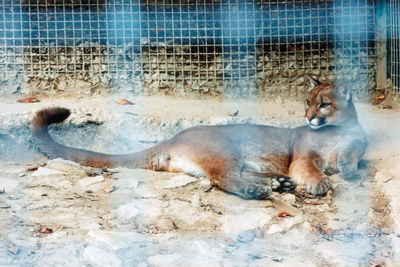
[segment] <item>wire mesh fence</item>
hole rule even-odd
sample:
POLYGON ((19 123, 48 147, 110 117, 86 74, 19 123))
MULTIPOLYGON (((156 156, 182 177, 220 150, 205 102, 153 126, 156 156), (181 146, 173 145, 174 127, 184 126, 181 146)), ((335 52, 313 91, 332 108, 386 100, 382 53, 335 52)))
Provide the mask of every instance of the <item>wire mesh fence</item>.
POLYGON ((365 0, 319 0, 288 0, 284 1, 268 0, 241 1, 236 0, 69 0, 0 0, 0 86, 4 92, 56 92, 78 87, 87 88, 89 93, 102 86, 110 90, 128 90, 138 93, 152 94, 157 93, 181 95, 227 95, 231 96, 274 95, 300 95, 304 89, 302 75, 307 73, 325 81, 345 81, 352 85, 354 92, 363 94, 375 88, 375 51, 374 47, 375 21, 374 1, 365 0))
POLYGON ((395 92, 400 93, 400 5, 399 1, 391 0, 390 3, 390 33, 389 31, 390 37, 390 45, 389 43, 390 51, 390 80, 391 78, 393 88, 395 92))

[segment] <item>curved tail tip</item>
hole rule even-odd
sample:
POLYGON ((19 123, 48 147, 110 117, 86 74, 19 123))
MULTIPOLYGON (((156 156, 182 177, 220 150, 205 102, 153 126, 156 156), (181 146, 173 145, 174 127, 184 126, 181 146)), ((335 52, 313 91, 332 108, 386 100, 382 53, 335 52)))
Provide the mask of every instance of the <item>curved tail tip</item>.
POLYGON ((59 123, 65 120, 70 114, 71 113, 69 109, 65 108, 57 107, 51 107, 53 108, 49 108, 43 109, 37 112, 34 117, 32 121, 33 125, 38 126, 46 126, 53 123, 59 123))

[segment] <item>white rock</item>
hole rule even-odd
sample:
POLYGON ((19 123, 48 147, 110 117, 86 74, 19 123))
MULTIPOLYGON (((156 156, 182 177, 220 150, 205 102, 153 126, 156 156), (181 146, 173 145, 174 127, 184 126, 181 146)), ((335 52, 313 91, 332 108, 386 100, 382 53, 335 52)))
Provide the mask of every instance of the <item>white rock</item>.
POLYGON ((148 264, 145 262, 139 262, 137 265, 137 267, 148 267, 148 264))
POLYGON ((155 255, 148 258, 147 261, 151 266, 175 266, 179 265, 180 260, 182 256, 178 254, 170 254, 166 255, 155 255))
POLYGON ((89 177, 81 179, 78 181, 79 185, 83 187, 86 187, 90 185, 104 181, 104 177, 102 176, 96 176, 94 177, 89 177))
POLYGON ((308 222, 304 222, 301 226, 301 228, 303 231, 312 232, 313 229, 312 228, 311 224, 308 222))
POLYGON ((0 169, 0 173, 3 174, 21 174, 25 173, 25 169, 17 168, 9 168, 7 169, 1 166, 2 169, 0 169))
POLYGON ((210 185, 211 183, 210 184, 210 179, 207 177, 203 177, 199 178, 200 180, 200 184, 203 185, 210 185))
POLYGON ((54 164, 70 165, 78 168, 79 168, 83 167, 78 163, 68 160, 66 160, 61 158, 57 158, 55 159, 49 160, 45 163, 49 166, 53 165, 54 164))
POLYGON ((140 242, 144 240, 143 235, 135 232, 117 232, 107 231, 95 230, 91 230, 87 235, 91 244, 96 245, 105 246, 115 251, 126 248, 129 248, 133 242, 140 242))
POLYGON ((269 235, 276 234, 274 233, 279 233, 283 231, 282 227, 279 226, 275 224, 274 224, 272 225, 271 225, 269 229, 268 229, 266 233, 269 235))
POLYGON ((198 180, 193 177, 187 175, 181 174, 175 176, 170 179, 164 184, 164 188, 172 188, 181 187, 193 182, 197 181, 195 180, 198 180))
POLYGON ((249 211, 242 214, 224 215, 221 228, 225 233, 230 234, 237 235, 245 231, 254 229, 258 227, 263 227, 267 222, 271 220, 272 217, 267 213, 263 211, 249 211))
POLYGON ((111 170, 115 173, 113 173, 113 177, 118 181, 123 184, 123 187, 126 188, 137 189, 140 178, 140 174, 138 177, 136 170, 125 168, 119 167, 111 170))
POLYGON ((32 176, 36 177, 43 176, 52 176, 65 175, 64 173, 59 171, 43 167, 39 167, 36 171, 32 173, 32 176))
POLYGON ((138 215, 140 212, 140 211, 135 205, 131 204, 127 204, 119 207, 117 211, 117 214, 119 218, 127 220, 131 219, 138 215))
POLYGON ((85 248, 83 255, 84 260, 85 260, 91 264, 97 266, 121 266, 121 262, 117 257, 116 255, 105 250, 95 247, 89 246, 85 248))
POLYGON ((4 188, 5 193, 12 191, 12 190, 18 186, 19 182, 12 178, 4 178, 0 177, 0 191, 3 191, 4 188))
POLYGON ((56 159, 47 161, 46 166, 48 168, 63 172, 67 175, 75 175, 85 177, 86 173, 82 166, 75 162, 66 160, 59 158, 56 159))
POLYGON ((138 187, 139 181, 135 179, 126 179, 128 180, 124 180, 123 185, 126 188, 132 189, 136 189, 138 187))
POLYGON ((292 205, 296 203, 296 199, 295 195, 290 193, 285 193, 287 194, 282 194, 282 201, 288 204, 292 205))

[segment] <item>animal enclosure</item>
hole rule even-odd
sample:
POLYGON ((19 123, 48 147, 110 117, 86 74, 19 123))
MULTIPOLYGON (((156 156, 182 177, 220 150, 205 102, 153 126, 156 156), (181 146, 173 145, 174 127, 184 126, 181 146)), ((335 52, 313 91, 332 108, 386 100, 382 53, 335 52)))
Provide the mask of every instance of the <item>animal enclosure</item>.
POLYGON ((3 93, 48 94, 65 91, 69 88, 86 88, 88 93, 104 90, 115 91, 131 91, 138 94, 205 95, 240 96, 263 96, 268 95, 299 96, 304 88, 302 75, 308 73, 324 81, 344 80, 350 83, 355 94, 364 94, 377 89, 390 89, 399 90, 399 5, 398 1, 292 0, 285 1, 193 0, 84 0, 74 1, 52 0, 0 0, 0 87, 3 93))
MULTIPOLYGON (((81 0, 0 0, 0 266, 295 266, 301 263, 306 266, 400 266, 400 144, 399 103, 400 83, 400 0, 81 0), (203 125, 253 124, 292 128, 304 125, 304 73, 323 81, 349 84, 356 98, 354 102, 360 123, 368 137, 368 148, 359 167, 360 179, 344 180, 339 174, 328 177, 333 186, 324 197, 307 194, 307 187, 299 182, 295 192, 273 192, 271 199, 248 201, 212 186, 209 177, 195 177, 181 173, 125 168, 94 168, 60 158, 48 159, 38 151, 30 129, 33 116, 39 110, 57 106, 71 109, 71 114, 63 124, 49 127, 49 132, 55 141, 70 147, 110 154, 126 154, 152 147, 191 127, 203 125), (373 105, 361 100, 370 98, 370 92, 374 97, 373 105)), ((261 141, 256 133, 250 143, 261 141)), ((203 138, 205 143, 214 143, 213 138, 203 138)))

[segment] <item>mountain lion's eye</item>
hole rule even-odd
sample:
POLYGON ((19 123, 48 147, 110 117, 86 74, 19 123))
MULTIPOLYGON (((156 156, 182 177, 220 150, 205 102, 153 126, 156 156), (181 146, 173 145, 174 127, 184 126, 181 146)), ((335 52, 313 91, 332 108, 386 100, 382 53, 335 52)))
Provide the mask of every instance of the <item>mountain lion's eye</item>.
POLYGON ((330 106, 332 104, 330 103, 321 103, 320 106, 320 108, 326 108, 330 106))

